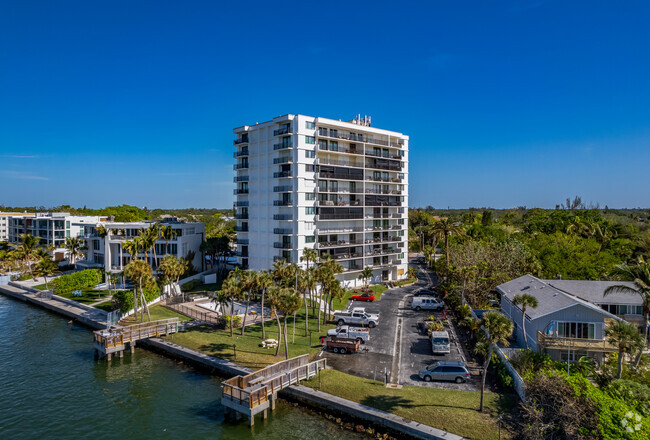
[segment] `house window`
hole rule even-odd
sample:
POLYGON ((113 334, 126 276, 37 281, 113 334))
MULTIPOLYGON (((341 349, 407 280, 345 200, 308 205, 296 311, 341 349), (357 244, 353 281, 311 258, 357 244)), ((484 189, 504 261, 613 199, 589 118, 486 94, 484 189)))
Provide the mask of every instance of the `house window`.
POLYGON ((330 150, 333 151, 338 151, 338 142, 336 141, 331 141, 330 144, 330 150))
POLYGON ((314 215, 315 213, 315 207, 306 207, 305 210, 306 215, 314 215))
POLYGON ((311 200, 315 200, 315 193, 305 193, 305 200, 309 201, 311 200))
POLYGON ((315 123, 310 121, 306 121, 305 124, 306 129, 315 129, 315 123))
POLYGON ((315 243, 315 236, 306 236, 305 239, 305 243, 315 243))
POLYGON ((306 136, 305 138, 305 142, 308 144, 315 144, 315 137, 313 136, 306 136))
POLYGON ((558 325, 557 336, 562 337, 572 338, 587 339, 595 339, 595 323, 567 322, 558 322, 557 325, 558 325))
POLYGON ((306 150, 305 153, 305 157, 308 158, 315 158, 315 151, 311 150, 306 150))
POLYGON ((327 150, 327 141, 325 140, 321 140, 319 139, 318 143, 320 151, 321 150, 327 150))
POLYGON ((313 172, 315 171, 315 167, 314 165, 310 165, 308 164, 305 166, 306 172, 313 172))

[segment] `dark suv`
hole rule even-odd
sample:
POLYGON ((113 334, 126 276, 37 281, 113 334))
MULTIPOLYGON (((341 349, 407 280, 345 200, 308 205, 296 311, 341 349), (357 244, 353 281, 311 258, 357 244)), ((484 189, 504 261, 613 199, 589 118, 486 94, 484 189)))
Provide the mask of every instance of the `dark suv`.
POLYGON ((422 288, 413 294, 414 297, 424 296, 439 297, 438 293, 435 291, 431 289, 427 288, 422 288))
POLYGON ((421 378, 428 382, 432 380, 441 380, 454 381, 457 383, 463 383, 471 377, 463 362, 439 361, 430 365, 419 373, 420 378, 421 378))

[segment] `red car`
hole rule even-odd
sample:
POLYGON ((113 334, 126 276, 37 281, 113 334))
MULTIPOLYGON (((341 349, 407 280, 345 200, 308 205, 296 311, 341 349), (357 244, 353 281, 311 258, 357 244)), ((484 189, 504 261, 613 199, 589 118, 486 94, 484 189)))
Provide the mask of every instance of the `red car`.
POLYGON ((353 295, 350 300, 357 301, 364 301, 371 302, 375 300, 375 298, 373 294, 369 293, 363 293, 359 295, 353 295))

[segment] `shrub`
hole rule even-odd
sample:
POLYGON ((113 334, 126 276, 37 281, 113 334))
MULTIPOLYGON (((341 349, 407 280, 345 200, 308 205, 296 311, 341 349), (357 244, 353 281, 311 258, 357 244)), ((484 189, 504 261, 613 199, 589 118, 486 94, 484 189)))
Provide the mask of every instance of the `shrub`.
POLYGON ((65 294, 70 293, 76 290, 81 290, 93 287, 102 281, 103 274, 102 270, 98 269, 89 269, 62 276, 53 280, 52 284, 54 285, 55 291, 58 294, 65 294))
MULTIPOLYGON (((121 313, 125 313, 134 308, 134 298, 133 291, 127 290, 116 292, 113 296, 113 300, 115 304, 119 307, 121 313)), ((144 296, 147 303, 152 301, 160 296, 160 290, 157 286, 149 289, 143 289, 144 296)))
MULTIPOLYGON (((233 327, 240 327, 241 325, 241 317, 237 315, 233 315, 233 327)), ((223 315, 222 317, 224 320, 225 324, 225 328, 229 328, 230 326, 230 320, 231 316, 229 315, 223 315)))
POLYGON ((197 279, 189 281, 181 286, 181 291, 184 292, 188 292, 192 290, 198 286, 202 284, 201 280, 197 279))
POLYGON ((650 416, 650 388, 645 385, 629 380, 620 379, 613 381, 610 385, 605 388, 607 394, 614 398, 625 402, 636 409, 640 414, 646 417, 650 416))
POLYGON ((514 381, 510 373, 507 368, 500 360, 496 354, 492 354, 492 360, 490 364, 494 369, 497 375, 497 380, 501 387, 505 390, 510 391, 514 390, 514 381))

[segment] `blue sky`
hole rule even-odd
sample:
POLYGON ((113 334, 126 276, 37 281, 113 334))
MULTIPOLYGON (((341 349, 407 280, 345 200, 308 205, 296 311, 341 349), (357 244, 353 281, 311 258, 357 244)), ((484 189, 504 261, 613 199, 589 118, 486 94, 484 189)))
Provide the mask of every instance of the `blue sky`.
POLYGON ((0 3, 0 205, 69 205, 95 207, 124 203, 152 207, 232 207, 232 128, 289 113, 349 119, 358 113, 371 115, 374 126, 407 133, 411 138, 410 205, 442 207, 553 207, 570 195, 613 207, 649 207, 650 108, 650 3, 643 1, 507 1, 347 2, 49 1, 6 0, 0 3))

